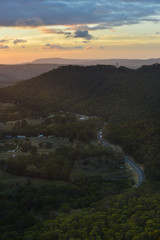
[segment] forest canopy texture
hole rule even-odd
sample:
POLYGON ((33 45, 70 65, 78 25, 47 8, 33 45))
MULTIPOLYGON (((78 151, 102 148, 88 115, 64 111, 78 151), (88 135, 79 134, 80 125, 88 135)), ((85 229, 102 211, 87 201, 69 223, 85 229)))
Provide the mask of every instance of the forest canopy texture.
MULTIPOLYGON (((16 116, 12 112, 3 112, 0 116, 0 121, 5 122, 14 119, 25 118, 29 114, 35 117, 43 117, 50 113, 62 111, 100 117, 107 123, 102 134, 108 140, 121 146, 125 153, 132 155, 138 163, 143 166, 147 180, 138 188, 131 188, 131 183, 126 181, 105 182, 101 177, 94 177, 76 182, 76 186, 69 183, 62 185, 53 184, 45 186, 35 186, 28 182, 24 186, 18 185, 8 186, 0 185, 0 206, 1 210, 0 221, 0 232, 2 240, 70 240, 125 240, 160 240, 160 234, 160 193, 160 87, 160 64, 155 64, 151 66, 144 66, 136 70, 128 69, 124 67, 104 66, 100 65, 84 67, 78 66, 65 66, 28 80, 22 81, 11 87, 0 89, 0 101, 16 103, 16 116)), ((64 164, 68 168, 64 175, 62 171, 56 178, 69 179, 70 175, 69 168, 74 163, 68 159, 64 164)), ((34 157, 32 161, 36 161, 36 167, 43 162, 42 158, 34 157)), ((13 169, 16 165, 3 165, 13 169)), ((56 160, 52 168, 58 167, 56 160)), ((19 159, 14 163, 19 164, 19 159)), ((26 173, 26 165, 23 172, 26 173)), ((76 154, 73 150, 72 155, 76 154)), ((25 161, 28 161, 26 156, 25 161)))

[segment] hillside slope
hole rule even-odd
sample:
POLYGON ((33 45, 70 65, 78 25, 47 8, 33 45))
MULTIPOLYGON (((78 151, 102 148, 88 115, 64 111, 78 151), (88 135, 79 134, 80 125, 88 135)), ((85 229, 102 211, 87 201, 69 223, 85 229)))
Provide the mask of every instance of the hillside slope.
POLYGON ((160 81, 159 77, 160 73, 160 65, 145 66, 137 70, 133 70, 122 67, 118 68, 111 66, 91 66, 87 67, 73 66, 68 66, 57 69, 41 75, 35 78, 17 83, 15 86, 1 89, 0 94, 1 98, 6 98, 18 101, 35 110, 43 110, 47 111, 58 110, 64 110, 75 111, 84 113, 101 115, 107 118, 119 116, 129 119, 134 118, 142 119, 145 117, 159 116, 160 93, 160 81))
POLYGON ((21 65, 0 65, 0 87, 4 87, 7 86, 12 85, 21 80, 25 80, 39 75, 45 72, 47 72, 60 66, 57 64, 23 64, 21 65))
POLYGON ((130 154, 135 157, 136 161, 143 164, 147 178, 160 181, 160 163, 159 159, 160 139, 160 89, 160 65, 156 64, 151 66, 144 66, 137 70, 133 70, 122 67, 118 68, 111 66, 90 66, 86 67, 76 66, 67 66, 59 68, 29 80, 22 81, 11 87, 0 89, 0 100, 7 101, 16 101, 20 103, 20 112, 23 108, 23 114, 25 114, 25 109, 29 109, 34 113, 43 114, 47 114, 51 112, 61 110, 86 114, 87 115, 96 115, 104 118, 108 123, 105 130, 105 137, 122 146, 126 153, 130 154))
POLYGON ((156 63, 160 63, 160 58, 146 59, 74 59, 56 58, 40 58, 42 59, 37 59, 32 62, 32 63, 37 64, 42 63, 57 64, 61 64, 70 65, 68 64, 77 65, 83 65, 85 66, 101 64, 102 65, 111 65, 129 67, 127 68, 135 69, 139 68, 143 65, 151 65, 156 63))

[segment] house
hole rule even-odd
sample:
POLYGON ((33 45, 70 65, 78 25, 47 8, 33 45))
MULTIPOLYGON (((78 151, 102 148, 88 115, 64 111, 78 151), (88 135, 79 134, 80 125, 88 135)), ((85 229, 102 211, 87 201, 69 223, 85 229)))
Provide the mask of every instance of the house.
POLYGON ((25 136, 21 135, 23 136, 20 135, 16 137, 19 139, 25 139, 27 137, 25 136))
POLYGON ((54 118, 54 114, 52 114, 48 116, 47 119, 53 119, 54 118))
POLYGON ((45 135, 41 134, 37 137, 39 138, 43 138, 44 136, 45 135))
POLYGON ((4 138, 10 139, 14 136, 8 134, 4 136, 6 137, 4 138))
POLYGON ((90 118, 87 116, 81 116, 83 115, 79 116, 79 120, 88 120, 90 118))
POLYGON ((53 137, 55 136, 52 135, 48 136, 48 139, 55 138, 53 137))

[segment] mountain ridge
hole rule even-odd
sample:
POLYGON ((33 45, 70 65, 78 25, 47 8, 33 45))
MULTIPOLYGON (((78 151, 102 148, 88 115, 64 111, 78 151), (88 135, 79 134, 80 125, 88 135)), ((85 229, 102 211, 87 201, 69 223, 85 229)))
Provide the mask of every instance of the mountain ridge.
POLYGON ((70 111, 77 109, 78 111, 87 112, 90 108, 90 113, 94 115, 94 111, 99 112, 104 112, 100 110, 103 106, 107 116, 111 116, 116 114, 122 107, 122 110, 130 109, 130 116, 136 112, 132 111, 135 109, 138 116, 145 112, 145 115, 152 115, 155 107, 157 112, 157 105, 159 102, 160 80, 159 82, 160 67, 159 63, 151 66, 144 66, 137 70, 134 70, 123 67, 117 68, 114 66, 96 65, 98 66, 64 66, 43 74, 37 77, 24 81, 18 83, 12 87, 1 89, 1 96, 7 96, 21 102, 43 108, 44 106, 51 110, 56 109, 64 110, 69 108, 70 111), (97 107, 93 108, 93 102, 97 107), (111 104, 109 104, 108 99, 110 99, 111 104), (90 105, 90 107, 86 106, 90 105))
POLYGON ((48 63, 71 65, 85 65, 83 66, 92 65, 99 65, 97 64, 104 65, 114 65, 118 67, 119 66, 123 66, 135 69, 139 68, 143 65, 149 65, 157 63, 160 63, 160 58, 141 59, 76 59, 58 58, 42 58, 32 61, 32 64, 39 63, 37 64, 48 63))
MULTIPOLYGON (((27 112, 37 117, 46 116, 51 113, 61 111, 77 113, 92 116, 98 116, 104 119, 107 123, 104 131, 104 135, 115 144, 121 145, 125 152, 135 157, 136 161, 144 166, 145 174, 148 178, 160 181, 159 148, 160 150, 160 93, 160 64, 155 64, 151 66, 144 66, 136 70, 120 67, 100 65, 94 66, 63 66, 34 78, 25 81, 21 81, 12 86, 0 89, 0 101, 17 102, 16 107, 23 117, 27 116, 27 112)), ((13 113, 6 113, 11 117, 13 113)))

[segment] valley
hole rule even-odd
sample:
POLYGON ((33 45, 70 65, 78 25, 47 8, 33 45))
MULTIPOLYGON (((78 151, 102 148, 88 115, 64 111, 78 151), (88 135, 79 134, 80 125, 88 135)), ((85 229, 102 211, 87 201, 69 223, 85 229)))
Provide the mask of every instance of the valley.
MULTIPOLYGON (((3 136, 1 140, 1 161, 4 169, 8 169, 6 165, 8 159, 12 159, 12 161, 17 158, 25 159, 27 156, 31 158, 30 154, 34 156, 38 155, 44 157, 46 154, 46 158, 53 154, 60 149, 63 151, 63 148, 70 149, 79 147, 84 149, 88 147, 92 149, 93 147, 97 148, 98 153, 99 157, 94 156, 92 157, 89 156, 85 159, 81 159, 76 161, 74 167, 73 176, 80 178, 82 177, 98 175, 102 176, 106 179, 114 178, 112 179, 127 177, 124 167, 120 166, 118 162, 112 163, 110 167, 105 161, 110 161, 105 159, 105 156, 101 156, 101 150, 105 154, 105 150, 101 149, 98 150, 99 147, 96 138, 97 133, 96 132, 102 123, 103 122, 99 119, 95 117, 88 118, 90 117, 83 116, 76 114, 62 112, 60 113, 53 113, 43 119, 26 119, 15 121, 6 122, 5 124, 1 124, 1 130, 4 131, 3 136), (66 123, 69 127, 69 124, 75 125, 75 127, 79 127, 78 125, 82 126, 84 129, 85 125, 90 125, 89 134, 94 131, 94 133, 87 141, 87 132, 81 133, 86 135, 84 137, 80 135, 76 137, 75 133, 67 138, 66 134, 61 132, 61 127, 63 130, 66 123), (36 136, 29 136, 27 130, 31 131, 32 127, 37 129, 36 136), (50 129, 50 135, 48 135, 49 131, 46 131, 46 128, 50 129), (114 171, 111 175, 111 170, 113 167, 114 171), (44 128, 47 135, 43 135, 44 133, 44 128), (54 130, 57 125, 59 129, 54 130), (21 135, 17 135, 20 131, 21 135), (91 146, 87 145, 91 142, 91 146), (7 130, 7 134, 4 132, 7 130), (25 132, 27 136, 23 134, 25 132)), ((117 155, 117 160, 121 155, 120 151, 117 155)), ((124 165, 123 162, 120 164, 124 165)), ((11 106, 8 104, 9 108, 11 106)), ((112 152, 111 150, 107 150, 112 152)))
POLYGON ((117 68, 113 66, 91 66, 87 67, 75 66, 64 66, 29 80, 22 81, 13 86, 0 89, 0 183, 2 216, 3 222, 0 226, 0 231, 3 240, 7 238, 19 240, 60 239, 66 240, 71 239, 112 239, 123 239, 132 240, 135 235, 140 240, 149 235, 156 240, 159 235, 159 193, 160 189, 159 180, 159 86, 159 78, 160 68, 158 64, 135 70, 128 69, 123 67, 117 68), (123 149, 127 156, 133 156, 137 163, 126 157, 120 149, 123 149), (143 166, 144 174, 139 166, 143 166))
POLYGON ((57 68, 62 65, 54 64, 33 64, 29 63, 27 64, 8 65, 6 65, 0 64, 0 88, 12 85, 14 85, 16 82, 32 78, 41 74, 57 68))
POLYGON ((83 0, 79 1, 71 0, 2 0, 0 7, 0 240, 160 240, 160 57, 159 53, 160 45, 160 1, 156 0, 106 0, 83 0))

